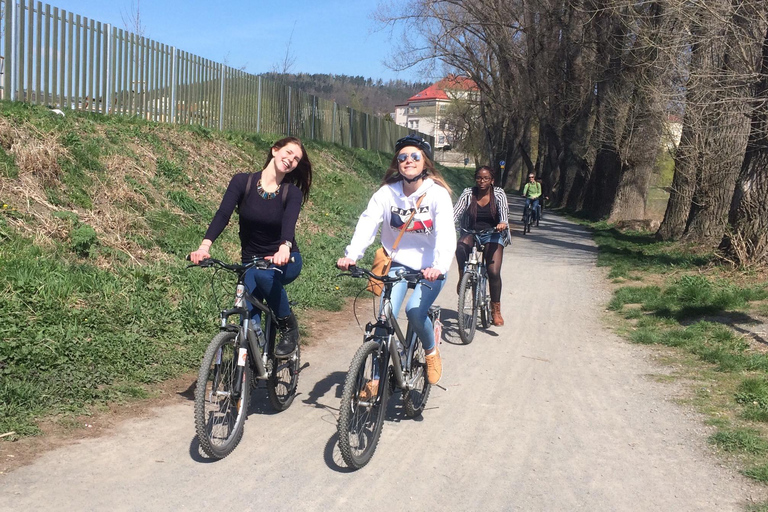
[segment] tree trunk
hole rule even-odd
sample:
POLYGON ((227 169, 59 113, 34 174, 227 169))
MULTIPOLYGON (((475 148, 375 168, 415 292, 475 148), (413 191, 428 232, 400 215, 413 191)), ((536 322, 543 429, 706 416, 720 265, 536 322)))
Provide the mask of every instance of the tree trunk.
POLYGON ((732 228, 724 237, 721 247, 731 259, 743 266, 768 262, 768 185, 768 30, 764 38, 762 50, 761 78, 755 89, 755 96, 758 106, 752 114, 751 132, 743 164, 737 182, 729 217, 732 228))

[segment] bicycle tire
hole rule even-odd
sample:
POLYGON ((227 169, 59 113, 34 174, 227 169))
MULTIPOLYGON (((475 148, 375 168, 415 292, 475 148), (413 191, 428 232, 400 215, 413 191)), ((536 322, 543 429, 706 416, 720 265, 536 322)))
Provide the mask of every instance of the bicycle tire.
MULTIPOLYGON (((417 337, 414 341, 410 378, 414 383, 413 387, 403 394, 403 404, 405 415, 412 418, 421 414, 425 407, 431 390, 431 386, 426 377, 426 362, 425 353, 420 340, 417 337)), ((435 340, 436 345, 441 340, 435 340)))
POLYGON ((530 232, 530 211, 527 207, 524 213, 523 226, 523 233, 524 235, 530 232))
POLYGON ((480 318, 483 329, 487 329, 491 324, 491 316, 490 303, 488 291, 488 283, 487 278, 483 277, 480 281, 478 288, 478 295, 480 303, 480 318))
POLYGON ((231 453, 237 446, 242 438, 250 395, 251 368, 249 363, 244 368, 240 399, 234 401, 231 393, 238 357, 238 334, 226 331, 217 334, 210 343, 202 360, 195 391, 195 420, 196 432, 200 446, 207 455, 213 458, 222 459, 231 453))
POLYGON ((273 354, 269 356, 272 364, 272 369, 267 380, 268 397, 273 408, 277 411, 283 411, 290 407, 295 397, 299 378, 300 364, 300 344, 298 344, 295 352, 289 359, 277 359, 273 354))
POLYGON ((369 462, 375 451, 381 434, 386 406, 389 396, 388 370, 383 364, 382 345, 375 341, 370 341, 363 344, 357 351, 350 365, 344 384, 337 427, 341 456, 349 468, 360 469, 369 462), (374 380, 378 374, 379 383, 376 396, 361 405, 360 395, 367 383, 374 380))
POLYGON ((463 344, 470 344, 473 340, 476 329, 478 312, 477 307, 477 299, 475 287, 476 277, 474 271, 466 271, 462 277, 459 288, 458 310, 457 310, 459 334, 463 344))

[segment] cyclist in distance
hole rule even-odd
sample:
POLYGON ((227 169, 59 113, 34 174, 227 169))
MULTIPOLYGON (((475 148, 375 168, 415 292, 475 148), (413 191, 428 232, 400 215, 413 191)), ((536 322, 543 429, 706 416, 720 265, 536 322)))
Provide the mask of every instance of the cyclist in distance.
MULTIPOLYGON (((384 176, 381 187, 373 195, 358 222, 350 244, 346 247, 345 256, 338 260, 337 266, 345 271, 364 255, 365 250, 371 245, 381 224, 381 243, 393 260, 389 275, 402 268, 412 272, 421 270, 427 283, 422 281, 417 284, 406 305, 408 321, 421 341, 426 357, 428 383, 436 384, 442 375, 442 364, 428 312, 446 281, 437 279, 449 271, 456 246, 455 230, 452 217, 452 204, 449 187, 432 163, 432 149, 428 142, 419 137, 410 135, 396 141, 395 154, 384 176), (399 232, 414 211, 414 216, 404 232, 396 251, 391 250, 399 232)), ((391 298, 393 315, 397 315, 406 295, 408 283, 402 280, 393 287, 391 298)))
POLYGON ((220 205, 198 249, 190 254, 190 260, 196 264, 210 257, 210 247, 228 224, 234 209, 238 207, 242 263, 250 262, 254 257, 271 258, 272 262, 281 272, 250 269, 245 278, 245 287, 258 300, 265 300, 277 315, 281 339, 275 350, 275 356, 283 358, 289 357, 295 352, 299 336, 297 320, 291 310, 284 286, 297 279, 302 267, 302 259, 295 238, 295 227, 303 203, 308 199, 312 181, 312 166, 301 141, 293 137, 286 137, 275 142, 268 152, 264 169, 255 173, 238 173, 232 177, 220 205))
POLYGON ((528 176, 528 182, 525 184, 522 195, 525 199, 525 203, 523 211, 523 218, 520 219, 524 221, 524 213, 528 205, 532 203, 532 208, 534 212, 537 212, 539 203, 542 193, 542 184, 535 180, 535 174, 531 173, 528 176))
MULTIPOLYGON (((454 206, 454 221, 464 229, 479 231, 495 228, 496 233, 482 235, 481 240, 485 247, 484 256, 486 263, 491 302, 492 324, 503 327, 504 323, 500 308, 500 300, 502 287, 501 274, 504 247, 508 242, 508 204, 506 194, 501 187, 496 187, 493 170, 487 166, 481 166, 475 173, 476 186, 465 189, 454 206)), ((460 285, 464 267, 474 242, 473 234, 466 234, 458 240, 456 252, 460 285)))

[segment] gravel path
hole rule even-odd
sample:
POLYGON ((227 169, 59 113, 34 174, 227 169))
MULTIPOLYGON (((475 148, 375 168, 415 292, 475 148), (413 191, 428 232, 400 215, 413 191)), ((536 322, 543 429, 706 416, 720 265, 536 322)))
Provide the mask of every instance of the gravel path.
MULTIPOLYGON (((515 232, 514 244, 505 251, 502 309, 507 325, 478 332, 472 345, 461 345, 455 332, 456 316, 455 271, 440 296, 445 324, 443 381, 433 391, 422 419, 405 419, 396 397, 391 401, 380 444, 370 464, 356 473, 344 469, 336 442, 336 421, 343 378, 362 333, 353 318, 332 327, 334 335, 305 349, 303 359, 312 364, 301 373, 300 395, 287 412, 271 414, 264 392, 255 395, 242 443, 229 458, 211 463, 198 456, 190 402, 180 397, 176 404, 156 409, 151 417, 124 421, 108 435, 47 452, 33 464, 0 476, 0 510, 351 510, 371 507, 375 510, 718 511, 742 510, 748 502, 766 500, 766 490, 722 465, 711 455, 701 418, 673 403, 674 388, 651 377, 665 372, 653 364, 649 349, 631 345, 614 336, 604 325, 603 309, 608 298, 603 271, 595 267, 596 249, 586 230, 551 214, 527 237, 515 232)), ((362 323, 368 320, 370 306, 357 304, 362 323)))

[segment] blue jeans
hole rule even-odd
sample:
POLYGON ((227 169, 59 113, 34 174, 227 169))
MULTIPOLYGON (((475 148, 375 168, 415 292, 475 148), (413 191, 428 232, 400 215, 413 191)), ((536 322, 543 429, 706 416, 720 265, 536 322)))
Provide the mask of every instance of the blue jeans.
POLYGON ((532 198, 527 198, 525 199, 525 203, 523 215, 524 215, 525 211, 525 210, 528 206, 528 205, 532 203, 533 217, 534 221, 538 215, 539 210, 538 209, 540 197, 538 197, 531 199, 532 198))
MULTIPOLYGON (((415 287, 406 305, 406 315, 409 323, 421 341, 423 347, 426 353, 434 349, 435 343, 433 325, 428 315, 429 308, 431 307, 445 283, 444 279, 431 282, 422 280, 415 287)), ((400 281, 393 286, 391 297, 392 313, 396 318, 404 300, 408 287, 408 282, 400 281)), ((396 270, 404 268, 411 273, 415 270, 400 264, 393 263, 388 275, 393 276, 396 270)))
MULTIPOLYGON (((246 272, 244 283, 248 291, 258 300, 265 300, 269 306, 279 318, 288 317, 291 313, 288 297, 284 286, 294 281, 300 274, 302 267, 302 260, 300 252, 291 252, 291 256, 295 260, 283 266, 278 267, 282 272, 268 269, 264 270, 252 268, 246 272)), ((260 319, 259 311, 249 304, 252 315, 256 318, 260 319)))

